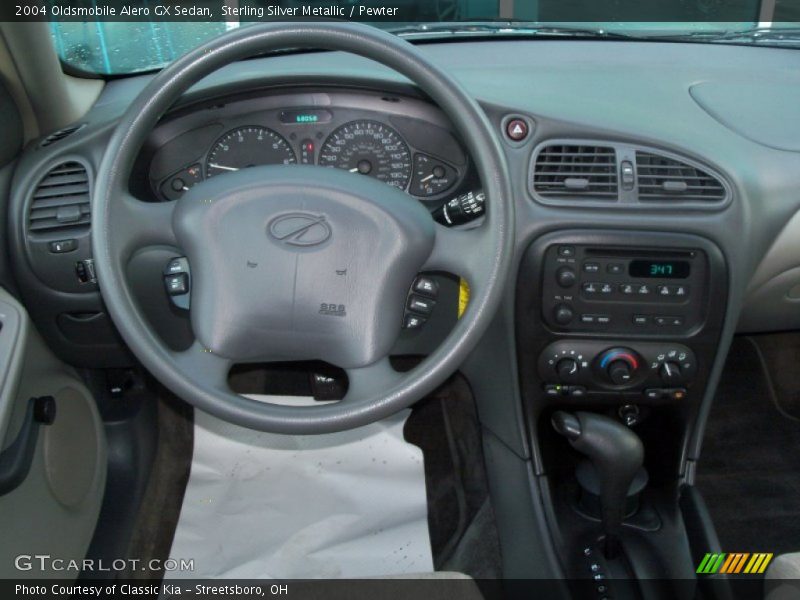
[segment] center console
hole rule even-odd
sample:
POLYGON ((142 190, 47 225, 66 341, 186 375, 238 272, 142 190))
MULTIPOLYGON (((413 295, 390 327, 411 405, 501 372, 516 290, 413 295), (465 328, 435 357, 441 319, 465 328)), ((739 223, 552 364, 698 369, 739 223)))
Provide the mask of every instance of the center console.
MULTIPOLYGON (((554 543, 567 578, 598 583, 614 578, 694 581, 694 557, 678 503, 686 465, 686 453, 690 432, 698 414, 718 348, 727 302, 727 271, 722 253, 712 241, 691 235, 656 232, 573 230, 550 233, 531 243, 522 260, 517 284, 515 322, 521 386, 538 484, 550 505, 546 510, 554 543), (617 495, 605 493, 628 456, 624 450, 606 455, 615 444, 623 449, 636 446, 632 440, 642 441, 641 470, 634 468, 617 495), (623 525, 613 527, 623 550, 616 557, 603 556, 604 540, 610 536, 607 514, 619 514, 623 525)), ((612 593, 610 582, 599 585, 601 596, 612 593)), ((667 590, 665 597, 679 592, 667 590)))

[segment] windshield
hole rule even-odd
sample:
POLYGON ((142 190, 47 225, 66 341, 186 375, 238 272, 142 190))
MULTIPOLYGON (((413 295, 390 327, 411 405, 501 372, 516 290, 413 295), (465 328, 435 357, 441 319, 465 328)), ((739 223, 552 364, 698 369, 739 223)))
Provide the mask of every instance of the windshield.
POLYGON ((336 19, 365 22, 410 39, 443 39, 510 36, 537 38, 566 38, 661 39, 707 43, 733 43, 800 48, 800 0, 359 0, 199 0, 190 4, 158 4, 144 0, 109 14, 108 7, 80 0, 70 3, 50 4, 48 15, 53 41, 62 61, 74 70, 103 75, 121 75, 158 69, 203 42, 230 29, 263 21, 286 19, 336 19))

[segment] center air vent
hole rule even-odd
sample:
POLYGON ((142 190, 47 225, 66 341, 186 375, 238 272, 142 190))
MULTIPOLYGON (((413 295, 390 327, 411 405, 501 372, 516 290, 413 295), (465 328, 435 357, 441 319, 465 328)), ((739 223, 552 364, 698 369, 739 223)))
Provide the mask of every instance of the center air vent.
POLYGON ((616 153, 613 147, 586 145, 571 145, 556 144, 544 146, 539 152, 535 162, 533 176, 533 190, 543 198, 569 197, 578 199, 599 200, 617 200, 618 193, 616 153))
POLYGON ((636 167, 639 193, 638 197, 640 201, 697 201, 718 202, 726 199, 726 190, 722 183, 715 177, 698 168, 677 160, 654 154, 640 151, 636 153, 636 167))
POLYGON ((40 232, 79 227, 86 228, 90 222, 90 190, 88 172, 82 164, 73 161, 63 163, 53 168, 39 183, 33 194, 29 215, 28 228, 30 232, 40 232))

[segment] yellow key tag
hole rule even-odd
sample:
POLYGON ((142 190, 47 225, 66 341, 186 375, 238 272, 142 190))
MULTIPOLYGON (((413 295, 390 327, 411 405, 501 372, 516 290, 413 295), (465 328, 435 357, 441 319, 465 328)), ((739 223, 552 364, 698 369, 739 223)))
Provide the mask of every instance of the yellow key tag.
POLYGON ((458 317, 460 319, 466 310, 469 303, 470 295, 470 289, 467 281, 462 278, 461 277, 459 287, 458 317))

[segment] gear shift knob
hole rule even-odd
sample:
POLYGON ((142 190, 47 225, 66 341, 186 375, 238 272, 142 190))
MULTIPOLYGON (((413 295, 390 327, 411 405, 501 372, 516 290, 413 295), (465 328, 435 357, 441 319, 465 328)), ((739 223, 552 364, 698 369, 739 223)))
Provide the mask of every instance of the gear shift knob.
POLYGON ((602 520, 605 536, 604 554, 610 559, 617 555, 619 535, 624 516, 627 493, 634 477, 642 465, 644 457, 644 449, 641 441, 635 433, 622 424, 606 416, 584 412, 570 413, 559 411, 552 415, 552 424, 557 432, 565 436, 576 450, 587 457, 594 466, 601 481, 601 490, 602 520))

